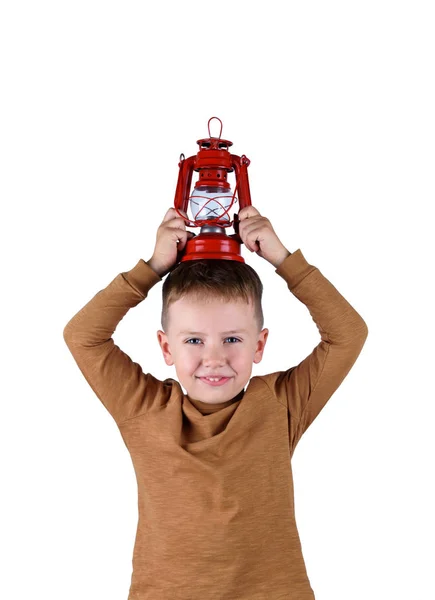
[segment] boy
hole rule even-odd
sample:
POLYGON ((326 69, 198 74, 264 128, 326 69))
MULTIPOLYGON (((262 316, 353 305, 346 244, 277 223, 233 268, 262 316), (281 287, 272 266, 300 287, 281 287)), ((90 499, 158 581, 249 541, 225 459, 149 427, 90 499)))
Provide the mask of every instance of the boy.
POLYGON ((139 518, 133 556, 133 572, 128 600, 311 600, 315 598, 308 579, 295 519, 291 460, 296 444, 349 372, 364 344, 368 331, 365 322, 317 268, 307 263, 300 250, 291 254, 279 240, 270 222, 250 205, 239 212, 239 234, 246 247, 271 263, 296 297, 306 305, 319 330, 322 340, 300 364, 285 371, 250 378, 253 363, 260 363, 268 335, 261 310, 262 283, 250 265, 233 261, 189 261, 177 264, 189 236, 182 218, 171 207, 158 230, 155 249, 150 261, 140 260, 132 270, 119 274, 69 321, 64 330, 64 339, 85 378, 117 424, 131 456, 137 477, 139 518), (144 371, 113 343, 112 335, 126 312, 146 298, 150 289, 171 271, 163 286, 162 328, 157 335, 166 364, 174 365, 181 384, 170 378, 160 381, 144 371))

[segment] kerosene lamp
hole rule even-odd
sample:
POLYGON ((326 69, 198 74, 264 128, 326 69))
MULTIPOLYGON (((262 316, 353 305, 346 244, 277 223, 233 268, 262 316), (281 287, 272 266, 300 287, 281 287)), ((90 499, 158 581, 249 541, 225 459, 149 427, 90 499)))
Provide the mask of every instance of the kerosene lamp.
POLYGON ((232 221, 228 213, 235 203, 239 202, 239 210, 251 204, 250 192, 247 169, 251 161, 244 155, 240 156, 228 152, 233 142, 221 138, 222 130, 222 121, 217 117, 211 117, 208 122, 209 137, 197 140, 200 149, 197 154, 186 159, 184 154, 180 154, 179 173, 174 203, 175 210, 184 220, 188 227, 201 227, 199 234, 187 241, 180 262, 201 259, 223 259, 245 262, 240 253, 242 241, 238 232, 238 213, 232 221), (221 124, 219 137, 210 137, 210 123, 211 119, 217 119, 221 124), (233 193, 227 178, 228 173, 235 172, 236 184, 233 193), (191 193, 192 171, 199 172, 198 178, 191 193), (227 236, 224 229, 233 226, 235 233, 227 236), (193 219, 186 218, 189 203, 193 219), (238 198, 235 196, 238 189, 238 198))

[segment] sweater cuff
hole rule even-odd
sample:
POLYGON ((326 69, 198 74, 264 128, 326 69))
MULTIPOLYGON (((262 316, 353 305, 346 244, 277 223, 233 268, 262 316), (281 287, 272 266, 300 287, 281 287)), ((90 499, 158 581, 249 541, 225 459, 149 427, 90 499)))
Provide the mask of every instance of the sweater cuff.
POLYGON ((122 273, 123 276, 131 286, 143 296, 146 297, 148 291, 157 283, 163 279, 141 258, 136 265, 131 270, 122 273))
POLYGON ((287 282, 289 288, 293 289, 311 272, 317 269, 315 266, 311 265, 307 262, 300 249, 286 257, 284 260, 275 271, 279 275, 287 282))

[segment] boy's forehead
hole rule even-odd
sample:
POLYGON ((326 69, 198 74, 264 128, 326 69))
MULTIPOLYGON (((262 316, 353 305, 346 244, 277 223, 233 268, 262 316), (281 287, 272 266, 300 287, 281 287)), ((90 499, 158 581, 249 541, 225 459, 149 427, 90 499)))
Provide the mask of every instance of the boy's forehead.
POLYGON ((249 305, 244 300, 236 301, 223 301, 220 299, 213 299, 206 301, 200 301, 187 298, 182 298, 173 303, 169 306, 170 320, 172 324, 179 334, 186 333, 199 333, 212 330, 228 334, 238 332, 248 332, 254 324, 254 308, 251 301, 249 305))

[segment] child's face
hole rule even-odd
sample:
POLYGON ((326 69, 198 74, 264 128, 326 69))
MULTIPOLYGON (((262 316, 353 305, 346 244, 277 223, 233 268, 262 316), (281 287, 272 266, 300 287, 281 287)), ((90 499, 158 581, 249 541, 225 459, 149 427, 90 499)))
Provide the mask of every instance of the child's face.
POLYGON ((254 305, 243 301, 228 302, 218 299, 213 299, 206 302, 196 302, 191 298, 185 297, 169 305, 168 316, 168 333, 158 330, 157 336, 167 365, 174 365, 180 383, 185 389, 190 398, 211 403, 219 403, 232 399, 243 389, 250 378, 253 364, 261 361, 268 334, 268 328, 258 332, 257 322, 254 317, 254 305), (200 378, 209 375, 225 376, 230 378, 222 386, 212 386, 200 378))

